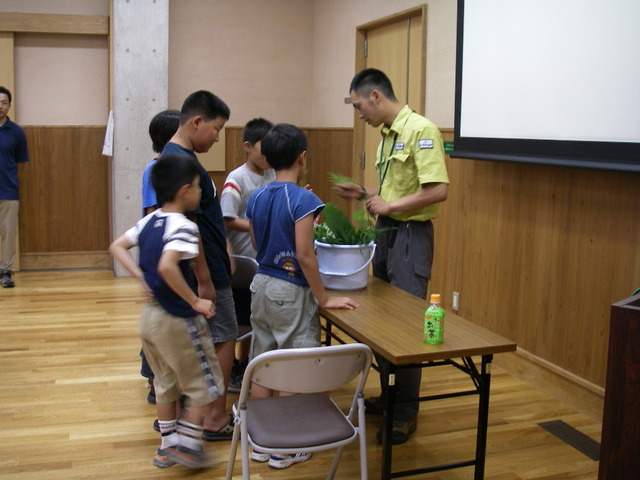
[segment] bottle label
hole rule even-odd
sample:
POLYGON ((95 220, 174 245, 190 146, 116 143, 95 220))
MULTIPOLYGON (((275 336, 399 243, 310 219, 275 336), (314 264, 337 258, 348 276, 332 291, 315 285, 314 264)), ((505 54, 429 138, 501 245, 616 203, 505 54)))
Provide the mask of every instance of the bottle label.
POLYGON ((443 342, 444 332, 444 310, 439 307, 429 307, 425 313, 424 320, 423 338, 425 343, 434 344, 440 344, 443 342))

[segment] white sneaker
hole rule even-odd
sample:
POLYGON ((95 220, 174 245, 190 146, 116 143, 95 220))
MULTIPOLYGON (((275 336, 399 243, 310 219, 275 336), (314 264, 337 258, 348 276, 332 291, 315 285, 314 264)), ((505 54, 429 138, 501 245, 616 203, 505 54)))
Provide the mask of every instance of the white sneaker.
POLYGON ((269 467, 277 469, 282 469, 287 468, 295 463, 299 463, 304 462, 310 459, 313 453, 297 453, 293 454, 280 456, 275 455, 271 455, 268 461, 269 467))
POLYGON ((251 457, 252 460, 258 462, 263 463, 269 461, 270 456, 268 453, 264 453, 254 450, 252 450, 251 457))

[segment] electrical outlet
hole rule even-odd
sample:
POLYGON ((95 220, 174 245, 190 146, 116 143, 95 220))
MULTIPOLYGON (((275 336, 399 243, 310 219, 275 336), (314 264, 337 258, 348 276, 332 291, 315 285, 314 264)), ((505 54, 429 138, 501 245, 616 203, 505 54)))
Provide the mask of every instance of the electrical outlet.
POLYGON ((452 310, 457 312, 458 310, 459 312, 459 292, 455 292, 455 290, 452 295, 452 310))

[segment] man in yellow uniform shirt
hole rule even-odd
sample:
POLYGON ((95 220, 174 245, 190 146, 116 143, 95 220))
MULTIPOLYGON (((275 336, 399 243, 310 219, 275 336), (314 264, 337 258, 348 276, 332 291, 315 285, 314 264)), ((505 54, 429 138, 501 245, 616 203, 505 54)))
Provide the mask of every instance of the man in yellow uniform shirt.
MULTIPOLYGON (((378 216, 377 229, 392 228, 379 235, 373 265, 373 275, 418 297, 426 298, 428 282, 431 275, 434 235, 432 221, 438 214, 440 203, 447 199, 449 182, 444 159, 444 148, 440 132, 432 122, 398 102, 389 79, 381 70, 365 69, 354 76, 350 88, 351 101, 360 118, 376 129, 381 125, 382 140, 378 147, 376 164, 379 182, 377 188, 368 188, 350 183, 337 185, 333 188, 344 198, 366 200, 367 211, 378 216)), ((395 378, 398 391, 397 404, 393 422, 393 444, 405 443, 416 429, 419 404, 416 400, 420 394, 421 368, 397 370, 395 378)), ((368 414, 382 414, 382 397, 374 397, 366 400, 368 414)), ((378 356, 382 389, 387 387, 386 361, 378 356)), ((381 431, 377 439, 381 441, 381 431)))

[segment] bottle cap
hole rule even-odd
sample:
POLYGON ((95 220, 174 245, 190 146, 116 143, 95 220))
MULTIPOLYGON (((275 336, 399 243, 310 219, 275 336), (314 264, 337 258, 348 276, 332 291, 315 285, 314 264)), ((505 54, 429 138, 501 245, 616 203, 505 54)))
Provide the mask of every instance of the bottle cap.
POLYGON ((441 303, 441 298, 440 294, 432 294, 430 298, 430 302, 433 303, 441 303))

